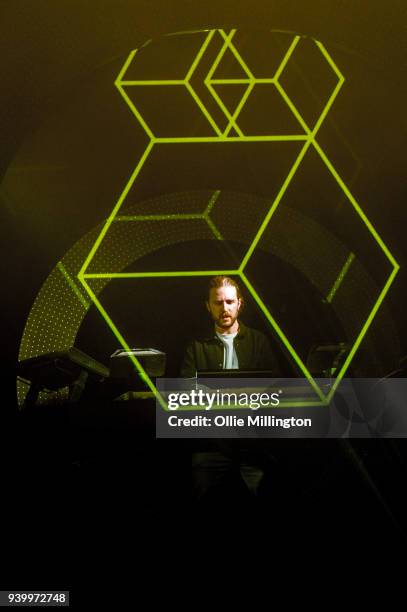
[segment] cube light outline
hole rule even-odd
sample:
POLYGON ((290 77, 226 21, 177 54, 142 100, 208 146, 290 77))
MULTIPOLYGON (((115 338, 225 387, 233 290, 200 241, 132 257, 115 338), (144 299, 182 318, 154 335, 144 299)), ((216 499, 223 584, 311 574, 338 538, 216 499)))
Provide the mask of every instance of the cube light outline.
MULTIPOLYGON (((356 352, 364 338, 400 267, 388 248, 352 194, 317 141, 316 136, 344 82, 345 78, 320 40, 311 39, 336 75, 338 80, 314 126, 310 127, 284 89, 279 80, 302 36, 295 35, 274 75, 269 78, 256 79, 232 41, 237 29, 232 29, 228 34, 222 29, 207 30, 205 39, 184 78, 164 80, 127 80, 123 77, 136 56, 138 49, 131 51, 115 81, 115 86, 149 138, 147 145, 118 200, 86 258, 77 276, 79 281, 122 347, 129 351, 129 346, 87 281, 98 278, 153 278, 213 276, 218 275, 238 276, 249 292, 260 309, 319 398, 318 402, 287 402, 286 406, 329 405, 356 352), (329 392, 325 395, 310 373, 279 325, 272 316, 245 273, 245 269, 305 155, 311 146, 313 147, 392 266, 392 270, 356 339, 329 392), (303 141, 303 145, 238 268, 230 270, 217 270, 115 273, 86 273, 112 223, 116 221, 138 222, 157 220, 177 221, 183 219, 201 218, 206 222, 217 239, 222 240, 222 236, 209 216, 217 197, 216 192, 202 213, 192 215, 184 214, 162 215, 118 215, 120 209, 152 150, 156 144, 189 143, 207 142, 225 144, 236 142, 258 142, 264 141, 303 141), (206 137, 164 137, 156 136, 124 89, 129 86, 141 87, 170 86, 185 86, 216 134, 206 137), (269 83, 275 86, 298 122, 304 133, 279 135, 244 135, 237 123, 238 117, 256 83, 269 83), (223 37, 223 45, 208 73, 204 83, 229 121, 226 127, 222 132, 190 83, 192 76, 216 32, 223 37), (231 51, 247 75, 247 79, 214 79, 213 76, 227 49, 231 51), (247 83, 247 89, 232 115, 213 88, 214 84, 230 85, 247 83), (238 136, 228 136, 233 127, 238 136)), ((164 409, 168 410, 167 404, 137 358, 131 355, 131 359, 137 371, 164 409)))

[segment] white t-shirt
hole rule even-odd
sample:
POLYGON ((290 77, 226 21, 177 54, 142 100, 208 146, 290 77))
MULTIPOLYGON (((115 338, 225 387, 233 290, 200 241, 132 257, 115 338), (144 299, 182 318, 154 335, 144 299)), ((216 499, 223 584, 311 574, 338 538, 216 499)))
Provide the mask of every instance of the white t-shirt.
POLYGON ((239 369, 238 359, 234 345, 234 339, 237 334, 237 332, 230 334, 221 334, 216 332, 217 337, 221 340, 224 346, 224 354, 223 369, 239 369))

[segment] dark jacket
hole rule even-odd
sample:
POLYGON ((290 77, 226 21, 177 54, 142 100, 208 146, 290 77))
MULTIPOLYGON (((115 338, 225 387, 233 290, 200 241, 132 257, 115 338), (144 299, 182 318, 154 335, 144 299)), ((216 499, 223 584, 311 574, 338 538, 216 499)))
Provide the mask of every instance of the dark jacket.
MULTIPOLYGON (((246 326, 239 322, 239 330, 234 342, 239 364, 239 369, 244 370, 268 370, 272 372, 274 376, 278 376, 278 365, 271 349, 270 344, 266 336, 257 330, 246 326)), ((186 350, 180 372, 180 376, 186 378, 195 376, 197 370, 221 370, 223 366, 224 347, 221 341, 216 335, 215 330, 209 336, 199 340, 194 340, 189 343, 186 350)))

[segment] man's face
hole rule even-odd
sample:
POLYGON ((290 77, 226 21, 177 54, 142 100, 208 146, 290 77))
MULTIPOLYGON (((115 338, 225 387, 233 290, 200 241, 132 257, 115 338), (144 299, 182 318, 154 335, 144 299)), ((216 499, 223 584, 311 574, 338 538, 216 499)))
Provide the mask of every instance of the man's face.
POLYGON ((233 286, 223 286, 218 288, 211 288, 209 295, 209 300, 206 304, 209 311, 214 321, 217 328, 226 332, 235 325, 241 304, 241 300, 237 297, 236 288, 233 286))

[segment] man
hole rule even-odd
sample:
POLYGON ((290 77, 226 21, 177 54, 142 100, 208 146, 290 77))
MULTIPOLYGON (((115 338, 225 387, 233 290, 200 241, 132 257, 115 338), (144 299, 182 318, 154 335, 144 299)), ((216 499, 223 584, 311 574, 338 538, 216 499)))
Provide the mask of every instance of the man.
POLYGON ((243 324, 238 318, 243 307, 243 299, 238 285, 233 279, 226 276, 216 276, 210 280, 208 298, 206 305, 214 323, 213 331, 209 336, 199 340, 194 340, 188 345, 181 368, 181 377, 194 377, 197 371, 204 370, 236 369, 249 370, 267 370, 272 372, 273 376, 278 376, 278 365, 270 347, 269 341, 264 334, 243 324))
MULTIPOLYGON (((264 334, 243 324, 238 318, 243 307, 243 299, 238 285, 232 278, 225 276, 216 276, 210 280, 208 297, 206 307, 212 318, 214 326, 211 334, 203 339, 193 341, 188 345, 181 368, 181 377, 195 377, 197 371, 206 370, 236 369, 247 370, 269 370, 274 378, 279 375, 277 363, 268 340, 264 334)), ((194 452, 193 459, 194 494, 196 499, 206 498, 215 491, 220 492, 228 486, 233 477, 240 477, 250 492, 256 495, 264 473, 264 449, 259 449, 256 440, 245 441, 239 440, 215 440, 215 447, 209 452, 194 452)))

